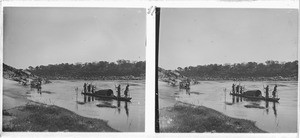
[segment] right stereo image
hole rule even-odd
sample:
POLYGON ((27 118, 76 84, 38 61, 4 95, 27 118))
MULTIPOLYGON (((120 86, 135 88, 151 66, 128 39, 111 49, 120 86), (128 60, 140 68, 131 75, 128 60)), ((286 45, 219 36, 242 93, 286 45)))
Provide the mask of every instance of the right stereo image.
POLYGON ((156 132, 169 133, 175 132, 187 133, 191 132, 202 133, 297 133, 298 83, 298 9, 273 9, 243 8, 157 8, 156 17, 156 33, 157 37, 156 48, 156 56, 157 60, 156 73, 156 132))

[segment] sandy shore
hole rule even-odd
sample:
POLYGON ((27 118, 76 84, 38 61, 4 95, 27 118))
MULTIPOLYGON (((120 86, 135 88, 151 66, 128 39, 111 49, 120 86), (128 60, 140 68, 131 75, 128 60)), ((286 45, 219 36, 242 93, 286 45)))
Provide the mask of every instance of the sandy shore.
POLYGON ((49 131, 54 132, 61 131, 84 132, 115 132, 118 131, 108 126, 107 122, 99 119, 95 119, 83 117, 76 114, 68 110, 52 105, 47 105, 39 103, 34 102, 27 99, 26 92, 27 88, 21 85, 14 81, 3 79, 3 126, 3 131, 38 131, 36 132, 49 131))
POLYGON ((209 108, 202 106, 197 106, 189 104, 178 102, 174 106, 170 107, 166 107, 159 110, 160 124, 160 132, 207 132, 212 133, 216 132, 221 133, 264 133, 264 131, 255 126, 255 122, 249 120, 233 118, 225 115, 219 112, 209 108))

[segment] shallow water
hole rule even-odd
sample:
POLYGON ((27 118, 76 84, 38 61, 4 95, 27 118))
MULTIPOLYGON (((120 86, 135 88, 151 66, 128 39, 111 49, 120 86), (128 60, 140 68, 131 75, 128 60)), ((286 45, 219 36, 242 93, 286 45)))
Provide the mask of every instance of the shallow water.
POLYGON ((262 101, 263 100, 251 101, 246 98, 241 98, 234 96, 228 95, 231 90, 232 81, 202 81, 200 84, 191 86, 191 91, 181 90, 177 87, 173 87, 164 82, 159 82, 159 104, 160 108, 171 106, 178 101, 189 103, 196 105, 202 105, 214 109, 223 113, 229 116, 237 118, 248 119, 256 122, 256 125, 263 130, 270 132, 284 132, 288 133, 293 132, 297 132, 297 86, 298 88, 297 81, 284 81, 280 82, 264 81, 265 82, 259 81, 260 82, 245 81, 241 82, 242 86, 249 90, 257 89, 261 90, 264 96, 263 86, 269 85, 269 88, 273 89, 274 85, 277 84, 278 97, 280 98, 279 103, 270 102, 262 101))
POLYGON ((72 111, 82 116, 92 118, 96 118, 108 121, 108 125, 115 129, 120 131, 133 132, 143 132, 145 127, 145 82, 143 81, 83 81, 79 80, 71 81, 53 80, 52 83, 48 84, 42 86, 42 94, 38 93, 36 89, 32 89, 28 88, 29 99, 35 101, 52 105, 56 105, 72 111), (130 85, 129 90, 129 94, 132 98, 131 102, 118 101, 114 100, 105 100, 83 95, 80 93, 83 89, 83 82, 91 83, 96 85, 97 89, 111 89, 115 92, 115 85, 120 83, 123 90, 128 83, 130 85), (76 87, 79 89, 76 92, 76 87))

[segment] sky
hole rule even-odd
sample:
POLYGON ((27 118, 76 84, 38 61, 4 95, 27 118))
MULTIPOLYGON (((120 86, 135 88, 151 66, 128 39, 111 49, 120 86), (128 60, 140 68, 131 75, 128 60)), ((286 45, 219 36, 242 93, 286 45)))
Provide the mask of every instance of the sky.
POLYGON ((160 25, 159 61, 159 66, 166 69, 175 69, 178 67, 185 67, 198 65, 235 63, 252 62, 256 62, 263 63, 268 60, 274 60, 282 62, 293 61, 298 59, 297 55, 298 47, 297 48, 298 40, 298 15, 297 10, 287 9, 221 9, 223 8, 216 9, 212 8, 210 9, 200 8, 196 9, 172 8, 161 8, 160 25))
POLYGON ((50 64, 87 62, 104 61, 114 62, 119 59, 124 59, 134 61, 145 61, 146 21, 145 9, 137 8, 50 8, 52 7, 45 8, 41 7, 37 8, 15 7, 4 7, 4 52, 3 57, 4 63, 17 68, 26 68, 30 66, 46 65, 50 64))

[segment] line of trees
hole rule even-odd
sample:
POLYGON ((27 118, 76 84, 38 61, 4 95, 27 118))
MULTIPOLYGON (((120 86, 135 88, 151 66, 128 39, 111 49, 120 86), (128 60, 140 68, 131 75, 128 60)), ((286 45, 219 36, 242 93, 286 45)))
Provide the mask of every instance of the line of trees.
POLYGON ((89 78, 103 79, 108 78, 112 76, 119 77, 124 76, 128 76, 141 77, 145 76, 145 61, 140 61, 130 62, 129 60, 125 60, 121 59, 123 60, 118 60, 115 62, 111 62, 103 61, 88 63, 79 63, 73 64, 65 63, 52 65, 52 64, 46 66, 42 66, 44 65, 34 67, 30 66, 28 68, 29 71, 34 74, 39 76, 44 77, 51 79, 61 79, 65 78, 76 79, 91 79, 89 78))
POLYGON ((220 78, 224 79, 241 78, 248 78, 269 77, 292 77, 297 78, 298 76, 298 62, 297 60, 292 62, 281 62, 269 60, 264 63, 249 62, 247 63, 223 64, 216 64, 202 65, 185 67, 185 68, 178 67, 177 70, 179 73, 185 76, 195 78, 195 77, 202 78, 220 78))

